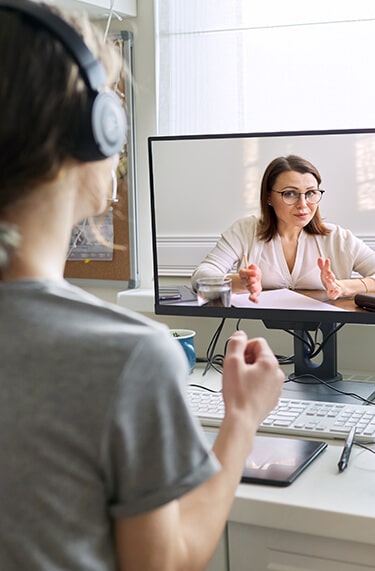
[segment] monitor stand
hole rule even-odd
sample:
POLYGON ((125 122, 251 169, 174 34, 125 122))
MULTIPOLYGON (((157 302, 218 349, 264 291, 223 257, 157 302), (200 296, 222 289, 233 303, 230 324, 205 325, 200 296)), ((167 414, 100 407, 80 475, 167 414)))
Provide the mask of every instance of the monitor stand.
POLYGON ((317 364, 308 356, 304 340, 307 336, 307 330, 294 330, 294 372, 289 375, 282 392, 282 397, 288 398, 349 403, 361 405, 366 403, 361 399, 373 401, 375 397, 375 383, 343 380, 342 376, 337 370, 337 326, 333 323, 322 323, 317 326, 322 332, 321 362, 317 364), (362 398, 352 397, 352 393, 362 398))

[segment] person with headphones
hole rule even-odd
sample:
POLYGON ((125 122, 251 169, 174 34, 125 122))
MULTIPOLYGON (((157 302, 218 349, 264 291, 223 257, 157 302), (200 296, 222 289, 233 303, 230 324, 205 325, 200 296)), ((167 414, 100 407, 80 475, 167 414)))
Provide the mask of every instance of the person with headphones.
POLYGON ((0 446, 2 457, 0 476, 0 568, 8 571, 79 570, 171 571, 205 569, 223 530, 247 455, 250 451, 258 425, 277 403, 284 377, 265 339, 248 340, 243 332, 234 333, 228 345, 223 374, 223 394, 227 411, 212 450, 187 406, 184 389, 188 376, 185 354, 164 325, 100 300, 64 280, 63 273, 72 229, 79 221, 106 211, 113 172, 126 137, 126 120, 121 104, 110 87, 118 70, 117 54, 85 17, 75 17, 33 0, 0 0, 0 354, 0 446))

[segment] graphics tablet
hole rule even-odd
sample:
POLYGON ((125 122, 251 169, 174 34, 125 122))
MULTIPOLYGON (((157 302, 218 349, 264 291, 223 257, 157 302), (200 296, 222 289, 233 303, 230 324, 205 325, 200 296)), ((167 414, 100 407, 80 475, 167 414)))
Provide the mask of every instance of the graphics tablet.
MULTIPOLYGON (((254 447, 245 464, 241 480, 244 483, 252 483, 285 487, 291 484, 327 446, 327 443, 320 441, 312 441, 303 439, 268 436, 256 436, 254 442, 254 447)), ((204 431, 208 437, 209 441, 213 444, 216 436, 215 432, 204 431)))

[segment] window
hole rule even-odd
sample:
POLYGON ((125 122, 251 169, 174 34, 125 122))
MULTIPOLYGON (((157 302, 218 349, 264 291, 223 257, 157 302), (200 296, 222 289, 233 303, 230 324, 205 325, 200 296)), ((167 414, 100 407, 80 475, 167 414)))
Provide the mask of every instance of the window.
POLYGON ((329 0, 315 0, 314 4, 296 0, 262 0, 257 3, 247 0, 155 0, 155 12, 157 47, 158 134, 225 133, 375 127, 375 2, 371 0, 329 0))

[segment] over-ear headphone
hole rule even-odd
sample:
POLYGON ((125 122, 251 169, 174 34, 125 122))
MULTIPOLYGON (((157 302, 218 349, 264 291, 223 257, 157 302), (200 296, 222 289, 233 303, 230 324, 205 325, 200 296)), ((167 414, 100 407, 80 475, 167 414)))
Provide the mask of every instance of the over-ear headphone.
POLYGON ((28 0, 0 0, 0 9, 16 11, 45 28, 59 40, 77 64, 88 91, 87 106, 82 115, 82 123, 77 130, 77 136, 72 153, 75 158, 84 162, 94 161, 107 158, 121 151, 126 141, 126 135, 127 125, 125 112, 119 97, 111 89, 104 89, 106 81, 106 73, 104 68, 88 48, 77 31, 57 14, 46 7, 28 0))

